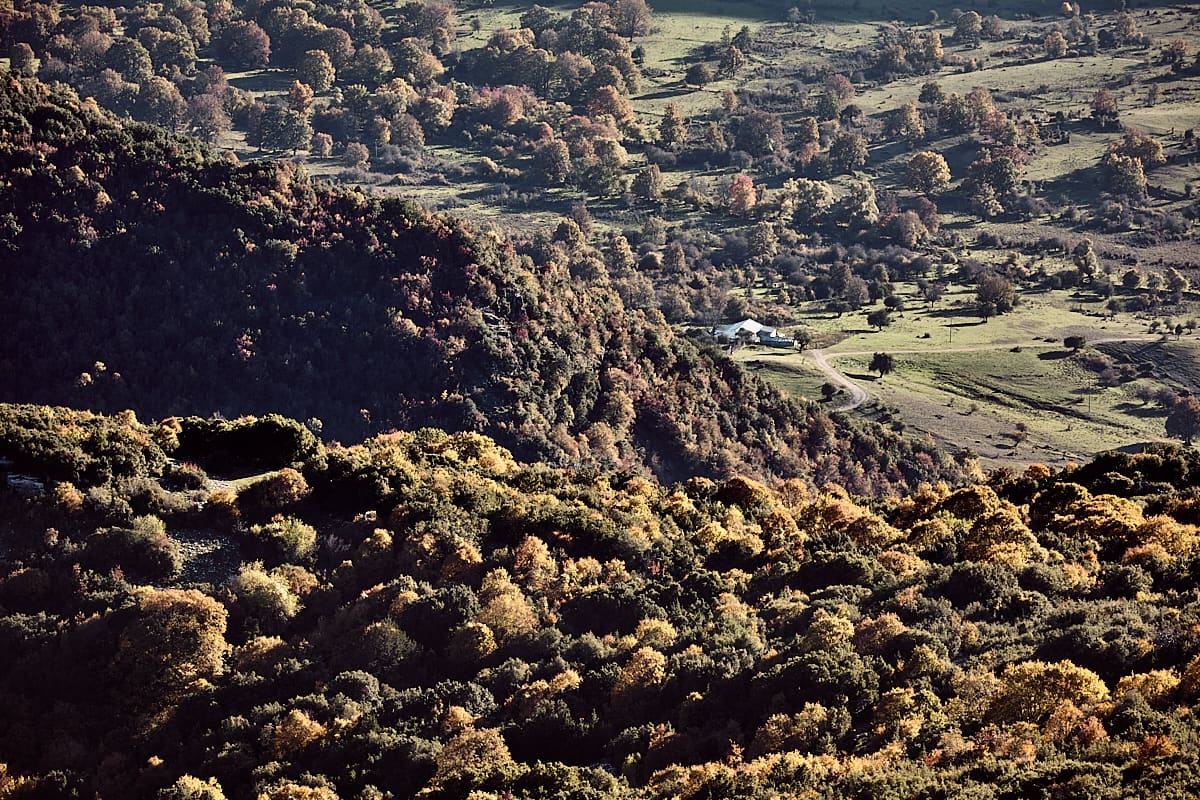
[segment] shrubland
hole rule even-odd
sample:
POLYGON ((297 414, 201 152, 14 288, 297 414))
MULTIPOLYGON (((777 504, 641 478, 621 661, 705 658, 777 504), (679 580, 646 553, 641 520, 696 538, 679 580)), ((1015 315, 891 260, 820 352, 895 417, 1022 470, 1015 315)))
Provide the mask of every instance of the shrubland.
POLYGON ((144 424, 130 413, 109 417, 54 407, 2 406, 0 450, 9 471, 26 479, 0 490, 0 630, 7 656, 0 668, 0 788, 7 797, 560 797, 890 797, 943 797, 948 783, 968 792, 1102 797, 1195 790, 1197 674, 1195 452, 1167 445, 1058 470, 1038 465, 967 484, 926 484, 902 498, 856 498, 838 486, 732 476, 666 485, 626 472, 571 470, 523 462, 484 435, 426 430, 378 435, 353 445, 313 442, 270 449, 263 433, 304 430, 283 418, 226 422, 222 439, 196 419, 144 424), (181 584, 170 551, 199 529, 240 547, 246 559, 181 584), (238 490, 206 476, 199 463, 254 464, 260 478, 238 490))

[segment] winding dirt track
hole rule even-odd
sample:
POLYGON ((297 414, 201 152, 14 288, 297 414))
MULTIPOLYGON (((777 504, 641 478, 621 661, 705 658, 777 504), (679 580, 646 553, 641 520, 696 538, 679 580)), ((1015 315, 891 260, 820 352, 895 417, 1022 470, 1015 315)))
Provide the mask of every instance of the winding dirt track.
MULTIPOLYGON (((840 412, 849 411, 859 407, 871 399, 868 391, 853 381, 828 362, 830 358, 871 355, 874 351, 850 351, 831 354, 819 349, 806 351, 812 358, 817 367, 826 375, 829 381, 844 388, 850 395, 847 400, 831 410, 840 412)), ((889 354, 929 354, 975 352, 1008 349, 1017 345, 1004 344, 1002 345, 984 345, 956 348, 889 350, 889 354)), ((1161 337, 1135 336, 1133 337, 1107 337, 1089 341, 1088 345, 1128 342, 1157 342, 1161 337)), ((1030 342, 1018 345, 1023 348, 1035 348, 1050 349, 1061 348, 1060 343, 1030 342)))

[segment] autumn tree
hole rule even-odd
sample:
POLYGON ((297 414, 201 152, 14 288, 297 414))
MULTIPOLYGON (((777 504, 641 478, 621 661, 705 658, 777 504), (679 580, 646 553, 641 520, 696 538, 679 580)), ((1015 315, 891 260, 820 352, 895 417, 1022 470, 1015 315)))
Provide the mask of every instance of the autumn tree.
POLYGON ((252 115, 247 140, 250 144, 269 151, 290 151, 294 153, 308 146, 313 135, 313 131, 307 116, 291 109, 282 102, 271 102, 257 108, 252 115))
POLYGON ((611 4, 611 18, 612 24, 617 33, 631 40, 638 36, 644 36, 650 33, 652 18, 652 8, 643 0, 615 0, 611 4))
POLYGON ((944 57, 944 48, 941 34, 936 31, 929 31, 922 41, 921 56, 925 63, 931 67, 935 67, 941 64, 944 57))
POLYGON ((187 128, 189 133, 206 142, 216 143, 222 135, 232 129, 233 123, 226 109, 224 100, 216 94, 205 92, 194 96, 187 102, 187 128))
POLYGON ((1127 128, 1125 133, 1121 140, 1109 147, 1108 153, 1131 157, 1137 159, 1142 165, 1144 169, 1165 164, 1166 160, 1161 142, 1133 128, 1127 128))
POLYGON ((231 23, 223 28, 216 38, 214 44, 225 59, 234 65, 249 69, 265 67, 270 63, 271 51, 271 39, 260 25, 252 20, 240 20, 231 23))
POLYGON ((1108 89, 1100 89, 1094 95, 1091 102, 1092 117, 1100 129, 1105 129, 1117 123, 1119 115, 1119 110, 1116 97, 1108 89))
POLYGON ((1068 48, 1068 44, 1066 39, 1060 31, 1055 30, 1046 36, 1043 42, 1043 47, 1048 58, 1053 59, 1061 58, 1066 55, 1068 48))
POLYGON ((951 179, 951 174, 945 158, 941 154, 931 151, 923 151, 914 155, 907 164, 906 175, 909 187, 915 191, 923 194, 932 195, 941 193, 949 187, 951 179))
POLYGON ((723 77, 733 77, 743 69, 748 62, 744 53, 736 46, 731 44, 722 52, 719 68, 719 74, 723 77))
POLYGON ((750 176, 743 174, 738 174, 730 184, 727 190, 728 204, 731 212, 738 215, 744 215, 754 208, 758 201, 758 193, 750 176))
POLYGON ((1009 665, 1000 677, 1000 690, 987 712, 988 719, 1004 723, 1023 721, 1040 723, 1064 701, 1068 700, 1080 707, 1092 706, 1105 701, 1109 696, 1108 689, 1096 673, 1068 661, 1049 663, 1038 661, 1028 661, 1009 665))
POLYGON ((663 181, 661 171, 657 164, 650 164, 635 175, 631 185, 631 191, 637 197, 644 200, 655 201, 661 200, 663 192, 663 181))
POLYGON ((111 666, 112 672, 124 695, 134 706, 158 708, 170 705, 201 681, 211 679, 222 671, 227 644, 224 638, 227 621, 226 610, 213 599, 195 590, 164 589, 145 591, 140 595, 134 619, 120 634, 117 652, 111 666))
POLYGON ((793 221, 799 225, 812 225, 822 220, 833 204, 833 191, 826 182, 804 178, 794 179, 793 221))
POLYGON ((891 133, 911 141, 916 141, 924 138, 926 132, 925 125, 915 101, 910 101, 892 115, 889 127, 891 133))
POLYGON ((324 93, 333 87, 336 76, 336 70, 328 54, 322 50, 313 49, 305 52, 297 69, 297 74, 300 81, 307 84, 317 93, 324 93))
POLYGON ((851 185, 849 194, 842 200, 842 208, 846 219, 853 227, 865 227, 873 224, 879 220, 879 209, 875 190, 870 181, 864 179, 857 181, 851 185))
POLYGON ((1147 181, 1142 160, 1115 152, 1110 152, 1104 156, 1102 163, 1108 178, 1108 185, 1115 193, 1137 198, 1145 197, 1147 190, 1147 181))
POLYGON ((671 149, 677 149, 686 143, 688 137, 686 125, 676 103, 670 103, 667 107, 658 129, 660 144, 671 149))
POLYGON ((141 86, 134 109, 136 117, 171 130, 176 130, 182 125, 188 110, 187 104, 175 84, 159 76, 152 76, 141 86))

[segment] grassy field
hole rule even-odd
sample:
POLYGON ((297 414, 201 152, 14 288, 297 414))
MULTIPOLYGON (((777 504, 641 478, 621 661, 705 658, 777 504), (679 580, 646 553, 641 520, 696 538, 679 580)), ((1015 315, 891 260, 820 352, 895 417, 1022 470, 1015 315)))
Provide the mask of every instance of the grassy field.
MULTIPOLYGON (((1063 290, 1025 294, 1014 312, 982 322, 967 312, 968 293, 960 288, 933 306, 911 308, 880 332, 870 328, 862 311, 838 317, 819 310, 802 311, 803 323, 837 369, 867 390, 873 399, 851 413, 903 428, 910 434, 927 435, 952 448, 971 447, 987 467, 1038 462, 1057 464, 1082 460, 1097 452, 1163 438, 1164 410, 1134 398, 1135 387, 1145 384, 1183 389, 1200 388, 1200 341, 1192 333, 1165 341, 1149 330, 1150 318, 1120 313, 1114 320, 1100 315, 1100 303, 1063 290), (1108 386, 1082 364, 1089 355, 1103 352, 1117 364, 1150 364, 1155 376, 1108 386), (895 371, 882 378, 868 370, 874 352, 887 352, 895 357, 895 371), (1076 334, 1094 343, 1075 355, 1062 342, 1076 334), (1019 423, 1025 426, 1024 436, 1016 437, 1019 423)), ((749 369, 792 394, 818 399, 826 379, 807 354, 747 346, 734 353, 749 369)))

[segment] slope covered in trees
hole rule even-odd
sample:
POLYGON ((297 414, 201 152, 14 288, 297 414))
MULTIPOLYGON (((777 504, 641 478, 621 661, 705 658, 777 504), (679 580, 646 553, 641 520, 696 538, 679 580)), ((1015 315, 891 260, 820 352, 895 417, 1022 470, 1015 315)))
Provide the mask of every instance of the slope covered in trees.
POLYGON ((485 432, 524 459, 625 468, 648 464, 659 476, 719 475, 737 470, 840 482, 852 491, 884 491, 959 474, 959 467, 929 445, 833 420, 813 404, 788 400, 724 358, 674 334, 656 311, 628 310, 613 289, 608 267, 628 278, 630 266, 592 247, 577 222, 565 219, 556 236, 511 240, 430 215, 412 205, 316 184, 288 162, 239 165, 154 127, 120 123, 68 92, 13 78, 0 91, 0 173, 6 183, 0 217, 0 291, 7 303, 0 353, 4 400, 71 403, 100 410, 131 408, 144 415, 281 412, 344 440, 395 427, 485 432))
POLYGON ((28 479, 0 487, 0 749, 0 796, 167 798, 707 798, 1184 797, 1199 791, 1200 738, 1193 708, 1200 691, 1196 482, 1200 468, 1195 452, 1165 446, 1142 455, 1108 454, 1089 465, 1059 472, 1037 466, 975 485, 925 487, 904 499, 870 503, 791 480, 770 486, 741 477, 664 486, 628 474, 567 471, 522 463, 482 435, 431 430, 377 436, 354 446, 322 445, 281 417, 220 423, 189 419, 143 425, 128 413, 109 418, 52 407, 0 406, 0 458, 28 479), (200 531, 242 548, 243 564, 195 579, 184 545, 200 531), (263 479, 236 492, 166 454, 270 470, 263 479))

